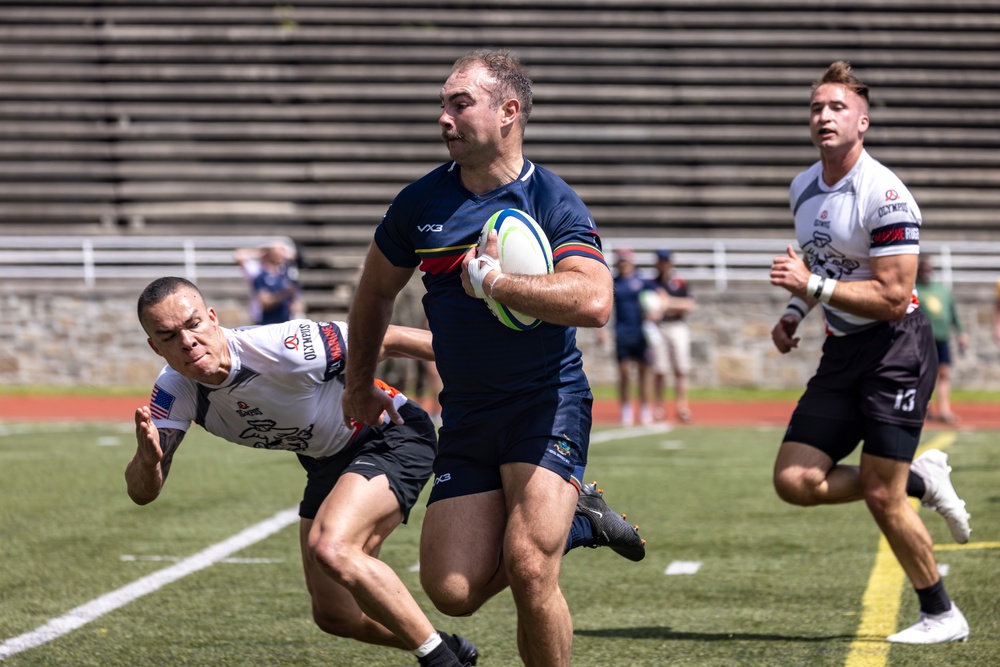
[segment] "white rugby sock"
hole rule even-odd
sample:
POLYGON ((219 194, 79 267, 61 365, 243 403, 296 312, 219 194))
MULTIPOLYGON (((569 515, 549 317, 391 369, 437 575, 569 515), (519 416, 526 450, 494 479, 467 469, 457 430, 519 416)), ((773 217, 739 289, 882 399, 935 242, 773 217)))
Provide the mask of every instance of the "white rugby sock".
POLYGON ((439 634, 435 631, 422 645, 413 651, 418 658, 427 656, 429 654, 440 645, 443 641, 439 634))

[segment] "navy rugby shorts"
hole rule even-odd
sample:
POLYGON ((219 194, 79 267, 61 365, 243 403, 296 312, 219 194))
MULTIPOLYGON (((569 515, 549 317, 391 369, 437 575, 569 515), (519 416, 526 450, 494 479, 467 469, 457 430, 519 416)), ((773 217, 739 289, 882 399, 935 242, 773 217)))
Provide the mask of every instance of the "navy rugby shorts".
POLYGON ((391 424, 378 428, 369 429, 367 437, 332 456, 319 460, 301 454, 297 455, 302 466, 307 472, 307 481, 298 515, 305 519, 314 519, 320 506, 342 475, 347 472, 357 473, 369 480, 384 473, 403 513, 403 523, 407 522, 410 511, 431 474, 437 443, 435 427, 429 415, 417 404, 411 400, 400 407, 399 412, 405 423, 401 425, 391 424))
POLYGON ((950 365, 952 362, 952 356, 949 341, 945 340, 946 341, 936 341, 936 348, 938 356, 939 364, 945 364, 950 365))
POLYGON ((634 360, 642 362, 649 362, 649 348, 647 340, 641 331, 633 335, 616 335, 615 345, 617 361, 634 360))
POLYGON ((827 336, 817 373, 811 378, 792 416, 784 441, 799 442, 819 448, 836 461, 843 459, 863 440, 865 453, 899 460, 911 460, 916 450, 936 378, 938 362, 931 326, 924 313, 917 309, 898 322, 882 322, 871 328, 848 336, 827 336))
POLYGON ((427 504, 444 499, 500 489, 502 485, 500 470, 501 464, 517 462, 530 463, 557 473, 565 480, 579 486, 586 465, 592 419, 592 399, 589 395, 561 394, 553 389, 529 395, 520 395, 476 411, 476 420, 456 427, 443 426, 439 434, 438 456, 434 464, 434 484, 427 504))

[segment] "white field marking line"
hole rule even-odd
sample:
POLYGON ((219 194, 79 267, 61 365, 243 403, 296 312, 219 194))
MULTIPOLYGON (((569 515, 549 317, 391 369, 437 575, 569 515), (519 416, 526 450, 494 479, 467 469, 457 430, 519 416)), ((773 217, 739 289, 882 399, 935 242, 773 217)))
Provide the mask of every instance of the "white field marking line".
POLYGON ((665 575, 692 575, 697 573, 700 569, 703 563, 699 561, 673 561, 668 566, 664 572, 665 575))
POLYGON ((0 418, 0 437, 8 436, 53 433, 78 432, 83 428, 94 425, 109 426, 115 431, 128 434, 129 428, 126 424, 123 428, 120 424, 101 422, 76 422, 72 421, 62 422, 49 422, 45 423, 5 421, 0 418))
MULTIPOLYGON (((175 556, 154 555, 144 556, 139 556, 128 554, 124 554, 119 557, 119 561, 128 562, 180 562, 183 558, 175 556)), ((220 560, 217 562, 228 564, 273 564, 284 563, 284 559, 277 558, 240 558, 228 557, 220 560)))
POLYGON ((75 432, 85 425, 83 422, 52 422, 39 424, 32 422, 27 423, 17 422, 5 422, 0 419, 0 436, 20 435, 46 433, 54 433, 75 432))
MULTIPOLYGON (((874 567, 862 600, 862 617, 844 667, 885 667, 891 645, 884 638, 896 631, 896 622, 901 604, 901 596, 907 579, 884 536, 880 536, 879 547, 874 567)), ((918 455, 929 449, 944 449, 951 445, 957 437, 956 433, 946 432, 938 435, 918 451, 918 455)), ((918 499, 909 499, 914 508, 919 506, 918 499)))
POLYGON ((607 442, 636 438, 648 435, 667 433, 674 429, 670 424, 662 424, 645 427, 625 427, 613 429, 592 434, 590 441, 591 444, 597 444, 607 442))
POLYGON ((61 616, 32 631, 7 640, 0 644, 0 660, 53 640, 166 585, 207 567, 250 545, 257 543, 298 520, 298 507, 278 512, 268 519, 250 527, 235 535, 173 565, 149 575, 73 609, 61 616))

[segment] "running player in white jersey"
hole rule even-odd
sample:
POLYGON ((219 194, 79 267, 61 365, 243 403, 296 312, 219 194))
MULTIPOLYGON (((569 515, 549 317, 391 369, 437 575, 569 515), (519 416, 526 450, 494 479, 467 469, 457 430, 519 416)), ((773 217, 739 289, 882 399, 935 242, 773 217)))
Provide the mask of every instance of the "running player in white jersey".
MULTIPOLYGON (((406 423, 371 426, 360 424, 345 426, 341 409, 347 342, 346 324, 302 320, 238 330, 223 328, 195 285, 181 278, 160 278, 149 285, 139 299, 138 314, 151 348, 169 364, 156 379, 150 404, 135 411, 137 452, 126 468, 127 491, 135 503, 144 505, 159 497, 176 451, 192 421, 227 441, 253 448, 294 451, 308 474, 300 510, 300 545, 315 624, 328 633, 369 643, 414 651, 421 665, 452 667, 476 664, 477 648, 465 638, 437 632, 393 570, 378 558, 382 543, 407 516, 430 475, 437 444, 434 424, 424 410, 387 385, 379 384, 406 423)), ((390 326, 379 355, 434 360, 429 331, 390 326)))
POLYGON ((844 61, 838 61, 814 84, 810 104, 810 133, 821 160, 795 178, 790 191, 797 238, 806 257, 800 259, 791 246, 771 264, 771 283, 793 294, 771 337, 781 354, 796 348, 799 321, 820 302, 828 333, 820 365, 795 409, 775 463, 774 482, 778 495, 789 503, 806 506, 864 500, 917 593, 921 609, 918 623, 887 638, 890 642, 924 644, 966 640, 970 630, 965 618, 947 594, 935 562, 930 534, 906 498, 911 494, 943 515, 957 542, 969 540, 969 516, 951 484, 946 454, 934 449, 914 460, 938 365, 930 323, 919 307, 915 286, 919 249, 920 211, 903 182, 864 151, 863 138, 868 126, 868 88, 844 61), (839 464, 864 440, 860 467, 839 464))

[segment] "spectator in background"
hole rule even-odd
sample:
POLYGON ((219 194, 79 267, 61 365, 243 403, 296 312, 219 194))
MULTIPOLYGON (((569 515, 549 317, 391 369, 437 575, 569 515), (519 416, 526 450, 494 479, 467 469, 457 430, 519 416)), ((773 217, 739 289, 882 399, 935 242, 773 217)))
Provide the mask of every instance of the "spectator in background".
POLYGON ((918 265, 916 285, 920 303, 931 322, 939 362, 935 390, 935 398, 937 410, 928 412, 928 419, 942 421, 948 423, 955 423, 959 420, 951 408, 951 375, 952 357, 950 340, 953 329, 957 334, 956 338, 959 354, 963 356, 968 344, 968 337, 961 324, 953 296, 944 284, 932 281, 933 265, 930 259, 922 258, 918 265))
POLYGON ((651 350, 653 385, 652 398, 655 408, 654 415, 658 421, 666 418, 666 378, 668 371, 672 369, 675 385, 675 402, 677 419, 685 424, 693 421, 688 401, 688 387, 690 368, 690 328, 684 317, 695 308, 695 302, 685 280, 675 273, 671 250, 662 249, 657 252, 657 276, 655 283, 662 300, 656 323, 648 336, 651 350))
POLYGON ((618 393, 620 404, 622 425, 632 425, 634 420, 631 395, 632 376, 636 375, 638 390, 640 423, 647 425, 653 422, 649 392, 650 366, 649 347, 644 328, 644 322, 651 311, 649 304, 659 300, 656 296, 657 287, 651 281, 640 276, 637 272, 633 250, 626 248, 615 251, 614 304, 614 325, 616 358, 618 366, 618 393), (641 297, 644 291, 651 293, 641 297))
POLYGON ((298 280, 298 269, 295 249, 278 239, 257 248, 240 248, 234 251, 234 259, 239 264, 250 287, 249 310, 253 323, 258 325, 284 322, 304 316, 304 307, 301 297, 301 290, 298 280))

